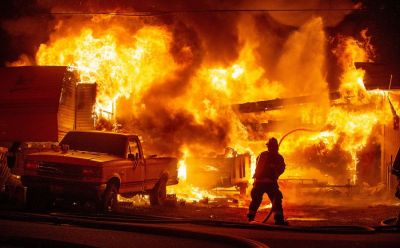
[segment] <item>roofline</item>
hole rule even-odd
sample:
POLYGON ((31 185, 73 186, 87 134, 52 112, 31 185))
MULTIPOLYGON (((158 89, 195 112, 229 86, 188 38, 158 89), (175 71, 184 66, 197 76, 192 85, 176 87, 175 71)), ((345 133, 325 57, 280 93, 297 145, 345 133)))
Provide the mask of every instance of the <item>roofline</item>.
POLYGON ((117 135, 124 136, 132 136, 137 137, 139 136, 135 134, 125 133, 120 133, 108 131, 91 130, 73 130, 66 132, 69 133, 71 132, 76 133, 101 133, 117 135))

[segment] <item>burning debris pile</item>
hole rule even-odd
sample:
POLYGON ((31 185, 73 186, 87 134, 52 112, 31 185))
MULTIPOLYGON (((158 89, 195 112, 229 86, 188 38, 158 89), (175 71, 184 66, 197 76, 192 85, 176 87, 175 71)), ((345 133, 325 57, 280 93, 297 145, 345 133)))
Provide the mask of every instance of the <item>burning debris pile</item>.
MULTIPOLYGON (((307 126, 313 132, 296 132, 281 143, 281 151, 288 159, 288 168, 283 177, 296 177, 327 178, 332 182, 351 179, 353 183, 357 183, 358 154, 366 147, 371 136, 380 137, 377 125, 391 122, 390 106, 386 102, 387 92, 368 92, 363 85, 364 71, 355 68, 354 63, 372 61, 373 51, 367 29, 359 30, 355 34, 359 39, 325 30, 339 24, 347 13, 327 15, 297 15, 298 19, 274 12, 213 11, 197 13, 179 11, 168 14, 151 14, 152 8, 166 9, 162 1, 149 5, 128 6, 128 2, 122 1, 120 5, 102 6, 102 12, 115 14, 74 14, 50 15, 48 40, 37 45, 37 51, 21 54, 17 61, 8 61, 8 66, 37 65, 67 65, 77 69, 82 83, 98 83, 96 112, 104 123, 118 124, 121 130, 136 133, 144 137, 147 153, 168 154, 178 156, 184 161, 184 157, 209 157, 211 153, 220 153, 228 145, 241 153, 249 153, 254 156, 263 150, 266 138, 273 135, 279 138, 292 129, 307 126), (266 110, 261 113, 240 114, 232 108, 233 104, 271 99, 304 96, 318 96, 313 102, 288 106, 284 109, 266 110), (265 133, 248 127, 248 123, 267 123, 273 121, 283 124, 265 133), (341 96, 333 100, 328 97, 332 91, 338 91, 341 96), (137 11, 149 10, 149 16, 137 11), (335 81, 328 82, 328 74, 335 81)), ((75 6, 65 6, 61 0, 59 5, 48 7, 49 13, 76 13, 75 6)), ((189 0, 185 6, 177 5, 178 10, 199 8, 214 9, 211 2, 199 7, 189 0)), ((6 30, 17 32, 24 21, 18 18, 19 26, 8 25, 6 30)), ((92 5, 79 6, 82 13, 94 13, 92 5)), ((185 163, 181 162, 182 179, 185 179, 185 163)), ((345 0, 346 7, 353 8, 345 0)), ((275 7, 267 2, 268 8, 275 7)))

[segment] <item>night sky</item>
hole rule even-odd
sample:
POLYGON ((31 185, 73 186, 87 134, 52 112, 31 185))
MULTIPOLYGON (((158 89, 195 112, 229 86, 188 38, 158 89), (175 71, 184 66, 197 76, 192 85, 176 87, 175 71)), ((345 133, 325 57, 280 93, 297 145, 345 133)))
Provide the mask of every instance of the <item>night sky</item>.
MULTIPOLYGON (((17 60, 21 54, 27 54, 33 57, 41 43, 45 43, 56 24, 55 17, 49 13, 65 8, 71 11, 105 11, 113 9, 128 9, 132 6, 135 10, 156 11, 168 9, 190 10, 203 9, 213 9, 209 1, 172 1, 167 5, 161 1, 136 1, 132 3, 128 1, 71 1, 17 0, 13 1, 0 1, 0 18, 0 65, 5 66, 7 62, 11 62, 17 60), (10 26, 16 26, 15 31, 10 32, 10 26)), ((360 9, 353 11, 335 26, 326 28, 327 34, 333 37, 337 34, 352 36, 359 39, 360 31, 368 27, 368 35, 372 36, 371 42, 375 49, 375 62, 394 64, 399 64, 400 52, 400 1, 392 0, 383 1, 369 0, 353 1, 353 3, 361 5, 360 9)), ((333 55, 328 51, 328 80, 331 90, 335 90, 339 83, 338 76, 340 72, 333 55)), ((241 1, 235 0, 228 5, 223 1, 218 1, 216 8, 231 8, 241 3, 242 9, 246 7, 241 1)), ((298 28, 280 24, 274 28, 292 30, 298 28)), ((262 16, 257 16, 260 20, 269 16, 268 12, 263 12, 262 16)), ((228 56, 237 56, 233 53, 228 56)), ((168 17, 163 17, 165 22, 168 17)), ((236 40, 232 39, 233 45, 236 40)), ((211 12, 210 16, 215 15, 211 12)))

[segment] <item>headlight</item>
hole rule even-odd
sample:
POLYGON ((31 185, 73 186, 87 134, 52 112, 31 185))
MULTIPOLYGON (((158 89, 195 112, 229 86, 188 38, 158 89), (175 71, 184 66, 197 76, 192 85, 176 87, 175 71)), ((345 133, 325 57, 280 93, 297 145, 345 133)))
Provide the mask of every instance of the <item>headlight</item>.
POLYGON ((23 167, 27 170, 35 170, 39 168, 39 162, 35 161, 25 161, 25 166, 23 167))
POLYGON ((82 169, 82 175, 85 177, 101 177, 101 172, 99 168, 87 167, 82 169))

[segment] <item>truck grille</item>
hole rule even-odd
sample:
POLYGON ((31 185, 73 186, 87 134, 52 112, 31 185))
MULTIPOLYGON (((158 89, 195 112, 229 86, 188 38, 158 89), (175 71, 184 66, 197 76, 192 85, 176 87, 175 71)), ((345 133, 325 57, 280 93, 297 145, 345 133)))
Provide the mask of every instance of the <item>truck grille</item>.
POLYGON ((38 171, 38 175, 43 176, 58 177, 72 179, 77 179, 82 178, 82 171, 81 167, 77 166, 63 164, 55 163, 44 163, 39 165, 38 171))

